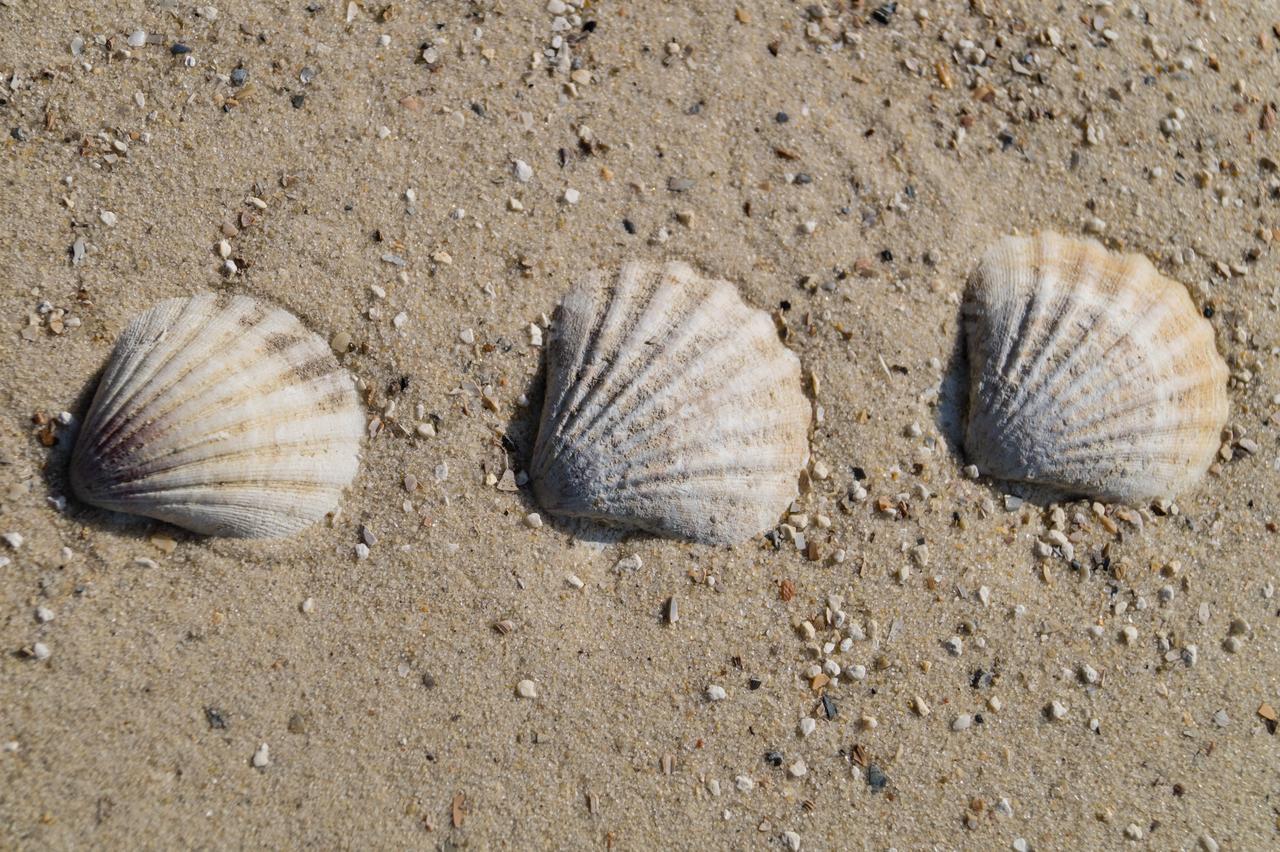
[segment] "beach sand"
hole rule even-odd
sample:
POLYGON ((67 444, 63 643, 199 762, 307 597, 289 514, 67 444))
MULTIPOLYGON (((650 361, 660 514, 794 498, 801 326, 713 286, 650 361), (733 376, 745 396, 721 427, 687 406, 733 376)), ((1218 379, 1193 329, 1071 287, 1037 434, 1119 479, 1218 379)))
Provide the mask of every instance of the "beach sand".
POLYGON ((1280 11, 1258 2, 831 2, 595 2, 554 15, 543 2, 218 3, 40 3, 0 1, 0 270, 0 535, 0 606, 0 847, 9 848, 1263 849, 1279 844, 1277 552, 1280 302, 1273 243, 1279 236, 1280 11), (815 560, 783 540, 717 548, 637 536, 596 543, 552 519, 531 529, 532 495, 486 484, 526 458, 537 415, 541 354, 528 335, 583 273, 633 260, 680 259, 738 285, 746 302, 777 315, 816 390, 812 457, 831 471, 800 499, 815 560), (1051 228, 1147 255, 1207 311, 1232 374, 1227 454, 1171 516, 1143 507, 1063 503, 1077 561, 1035 555, 1052 513, 996 481, 967 479, 938 402, 957 339, 959 293, 985 246, 1001 235, 1051 228), (248 294, 288 308, 325 339, 349 334, 348 366, 381 426, 336 517, 281 542, 205 539, 156 522, 108 516, 69 497, 65 464, 96 377, 126 321, 156 301, 204 290, 248 294), (805 671, 830 656, 844 671, 823 702, 805 671), (354 557, 362 524, 376 536, 367 560, 354 557), (830 602, 846 614, 840 630, 825 624, 830 602), (820 647, 861 632, 848 651, 820 647))

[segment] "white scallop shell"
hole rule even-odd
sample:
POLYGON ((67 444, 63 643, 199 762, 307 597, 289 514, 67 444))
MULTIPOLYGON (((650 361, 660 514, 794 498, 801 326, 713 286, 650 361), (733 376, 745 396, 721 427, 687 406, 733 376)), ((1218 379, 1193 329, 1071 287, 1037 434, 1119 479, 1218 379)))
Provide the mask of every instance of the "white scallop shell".
POLYGON ((970 373, 969 416, 964 445, 971 461, 985 474, 998 478, 1039 484, 1064 493, 1128 502, 1175 496, 1191 488, 1207 469, 1217 451, 1228 411, 1226 366, 1216 349, 1213 329, 1196 308, 1184 286, 1161 276, 1143 256, 1112 254, 1096 242, 1075 240, 1046 232, 1031 238, 1006 237, 989 250, 968 282, 963 309, 970 373))
POLYGON ((117 342, 78 437, 71 464, 71 485, 78 498, 99 507, 160 519, 203 534, 242 537, 283 537, 302 529, 332 510, 357 471, 364 422, 351 377, 339 366, 325 342, 304 328, 293 314, 245 298, 204 294, 160 303, 132 320, 117 342))
POLYGON ((797 493, 798 473, 807 462, 810 404, 801 390, 799 359, 781 343, 769 315, 744 304, 732 284, 700 277, 683 263, 659 265, 628 263, 615 275, 596 271, 570 290, 558 308, 548 349, 546 397, 531 466, 532 485, 538 502, 551 514, 589 519, 707 543, 737 543, 773 526, 797 493))

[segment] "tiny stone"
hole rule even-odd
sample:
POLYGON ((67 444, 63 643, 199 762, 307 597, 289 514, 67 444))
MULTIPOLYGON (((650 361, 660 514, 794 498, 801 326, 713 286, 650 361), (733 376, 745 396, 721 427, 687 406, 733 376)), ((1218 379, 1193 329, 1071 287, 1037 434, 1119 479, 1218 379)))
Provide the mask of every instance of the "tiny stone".
POLYGON ((46 644, 39 642, 35 642, 32 647, 32 657, 38 661, 45 661, 50 658, 51 652, 46 644))
POLYGON ((817 723, 812 717, 805 717, 800 720, 799 727, 799 731, 803 737, 807 737, 815 731, 817 723))
POLYGON ((1068 707, 1060 702, 1054 700, 1049 706, 1049 713, 1052 718, 1056 720, 1060 720, 1066 716, 1068 712, 1068 707))
POLYGON ((301 612, 308 615, 314 613, 315 609, 315 601, 313 597, 308 597, 301 603, 301 612))
POLYGON ((533 175, 533 170, 531 166, 522 160, 517 159, 513 163, 513 169, 514 175, 519 182, 526 183, 532 179, 533 175))
POLYGON ((270 763, 270 752, 268 743, 262 742, 252 756, 252 765, 256 768, 261 769, 267 767, 270 763))
POLYGON ((956 717, 952 724, 952 730, 957 732, 965 730, 969 728, 973 718, 968 714, 961 714, 956 717))
POLYGON ((532 699, 537 697, 537 691, 535 683, 532 680, 524 679, 517 683, 517 693, 521 698, 532 699))
POLYGON ((565 203, 569 205, 576 205, 580 199, 580 194, 578 190, 571 188, 566 188, 562 194, 562 198, 565 203))
POLYGON ((712 702, 725 700, 727 698, 727 694, 724 688, 718 685, 709 685, 706 690, 706 697, 712 702))
POLYGON ((1131 840, 1137 841, 1142 839, 1144 835, 1143 830, 1138 826, 1136 824, 1130 823, 1126 828, 1124 833, 1126 837, 1131 840))
POLYGON ((53 610, 43 606, 38 606, 35 612, 35 616, 38 622, 43 623, 47 623, 53 620, 55 616, 55 614, 53 610))

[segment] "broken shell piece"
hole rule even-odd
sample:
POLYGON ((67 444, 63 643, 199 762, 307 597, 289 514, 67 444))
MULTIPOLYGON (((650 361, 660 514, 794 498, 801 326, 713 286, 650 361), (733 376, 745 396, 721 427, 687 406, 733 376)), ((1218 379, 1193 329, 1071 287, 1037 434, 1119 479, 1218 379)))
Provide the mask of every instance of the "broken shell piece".
POLYGON ((770 528, 797 495, 799 471, 807 464, 810 404, 801 389, 799 359, 781 343, 769 315, 744 304, 733 284, 698 276, 688 265, 629 263, 616 273, 595 272, 569 291, 559 307, 549 339, 546 398, 530 471, 536 499, 551 514, 583 518, 706 543, 734 544, 770 528))
POLYGON ((351 377, 339 366, 325 341, 305 329, 294 315, 244 297, 204 295, 162 302, 134 319, 122 333, 109 360, 73 452, 70 477, 75 495, 94 506, 163 520, 203 534, 253 538, 288 536, 333 511, 357 470, 364 422, 351 377))

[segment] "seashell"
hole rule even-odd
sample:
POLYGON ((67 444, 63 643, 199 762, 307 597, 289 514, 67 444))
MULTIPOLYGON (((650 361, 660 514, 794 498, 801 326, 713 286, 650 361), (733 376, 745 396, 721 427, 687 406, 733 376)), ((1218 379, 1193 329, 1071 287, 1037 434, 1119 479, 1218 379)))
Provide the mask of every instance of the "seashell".
POLYGON ((781 343, 770 316, 743 303, 733 284, 699 277, 686 264, 673 262, 661 266, 630 262, 615 275, 596 271, 570 290, 558 308, 548 349, 546 396, 531 465, 533 493, 547 512, 708 543, 735 544, 771 527, 797 494, 799 470, 807 463, 810 404, 801 389, 799 359, 781 343))
POLYGON ((326 342, 304 328, 294 315, 244 297, 204 295, 161 302, 132 320, 117 341, 77 440, 70 470, 71 485, 77 497, 94 506, 163 520, 203 534, 242 537, 289 536, 333 510, 357 471, 364 420, 350 375, 338 365, 326 342))
POLYGON ((1055 492, 1127 503, 1174 496, 1191 488, 1208 468, 1219 445, 1228 410, 1226 366, 1216 349, 1213 327, 1199 314, 1184 285, 1161 276, 1144 256, 1111 254, 1099 244, 1045 233, 1029 238, 1005 237, 989 250, 968 282, 962 310, 970 371, 969 416, 963 444, 971 460, 985 475, 1041 485, 1055 492))

